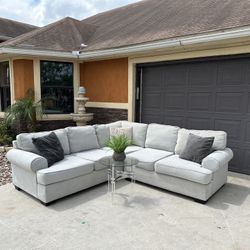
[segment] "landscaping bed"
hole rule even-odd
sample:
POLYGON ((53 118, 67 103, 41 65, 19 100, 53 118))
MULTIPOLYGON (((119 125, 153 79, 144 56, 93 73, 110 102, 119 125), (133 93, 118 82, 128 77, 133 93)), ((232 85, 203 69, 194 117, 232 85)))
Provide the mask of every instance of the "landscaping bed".
POLYGON ((4 152, 0 152, 0 186, 5 185, 5 184, 10 183, 12 182, 11 171, 10 163, 7 160, 5 156, 6 154, 5 150, 4 152))

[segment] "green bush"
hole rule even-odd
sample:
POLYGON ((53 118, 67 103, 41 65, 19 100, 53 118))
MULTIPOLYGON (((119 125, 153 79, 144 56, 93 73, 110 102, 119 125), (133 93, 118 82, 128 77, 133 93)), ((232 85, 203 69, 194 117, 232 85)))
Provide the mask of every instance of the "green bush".
POLYGON ((114 152, 119 153, 120 153, 124 152, 127 147, 132 144, 132 142, 127 136, 123 135, 118 135, 120 136, 114 136, 107 142, 106 146, 112 148, 114 152))
POLYGON ((8 128, 4 122, 5 121, 1 121, 0 124, 0 146, 11 145, 13 139, 8 128))
POLYGON ((42 109, 40 103, 41 102, 34 102, 33 98, 27 98, 19 100, 18 100, 6 110, 4 121, 7 126, 11 128, 13 134, 16 135, 20 133, 27 132, 31 132, 35 131, 36 127, 36 115, 42 115, 42 109))

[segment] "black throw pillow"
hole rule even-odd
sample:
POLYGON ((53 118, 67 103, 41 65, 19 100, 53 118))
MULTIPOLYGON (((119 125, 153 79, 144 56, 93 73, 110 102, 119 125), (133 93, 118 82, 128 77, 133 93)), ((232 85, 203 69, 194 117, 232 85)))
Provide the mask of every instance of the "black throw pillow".
POLYGON ((32 141, 34 145, 38 151, 40 155, 47 159, 49 167, 55 163, 59 161, 64 159, 64 152, 60 142, 58 138, 54 132, 53 132, 48 135, 42 137, 32 138, 32 141))
POLYGON ((187 143, 186 146, 179 156, 179 157, 183 159, 192 161, 200 164, 205 157, 211 153, 211 149, 214 141, 214 137, 201 137, 190 133, 188 137, 187 143))

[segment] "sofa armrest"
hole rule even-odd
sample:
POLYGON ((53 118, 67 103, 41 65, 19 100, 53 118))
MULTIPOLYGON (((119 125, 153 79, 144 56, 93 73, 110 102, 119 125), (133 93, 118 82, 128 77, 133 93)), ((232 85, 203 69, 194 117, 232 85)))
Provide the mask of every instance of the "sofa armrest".
POLYGON ((7 159, 11 162, 11 164, 21 167, 27 170, 35 172, 41 169, 47 168, 48 167, 48 163, 46 159, 43 157, 34 153, 29 152, 17 149, 11 149, 6 155, 7 159))
POLYGON ((218 150, 213 152, 203 159, 202 162, 201 166, 212 171, 213 172, 217 171, 220 167, 228 163, 233 157, 233 153, 231 149, 227 148, 223 150, 218 150))

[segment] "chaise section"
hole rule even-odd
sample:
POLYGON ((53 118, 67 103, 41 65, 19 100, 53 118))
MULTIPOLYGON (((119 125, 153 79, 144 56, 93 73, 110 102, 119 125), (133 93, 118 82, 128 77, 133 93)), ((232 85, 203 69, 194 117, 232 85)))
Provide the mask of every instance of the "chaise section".
POLYGON ((11 162, 12 165, 21 167, 22 168, 30 171, 35 172, 39 170, 48 168, 48 164, 47 160, 43 157, 34 153, 21 150, 17 149, 11 149, 6 155, 7 159, 11 162))
POLYGON ((188 180, 194 182, 202 184, 208 184, 211 182, 213 174, 211 170, 204 168, 202 168, 200 164, 182 159, 177 155, 173 155, 173 156, 168 157, 156 162, 155 167, 155 172, 159 174, 162 174, 176 177, 188 180))
POLYGON ((155 149, 149 148, 145 148, 138 151, 128 154, 129 156, 134 158, 138 160, 139 162, 137 165, 138 168, 141 168, 150 171, 154 171, 154 167, 155 163, 156 162, 165 157, 173 155, 173 153, 166 151, 155 149))
POLYGON ((60 182, 80 176, 86 175, 94 171, 94 163, 90 161, 73 156, 65 156, 65 158, 61 161, 56 163, 49 168, 44 169, 37 171, 37 181, 38 183, 43 185, 47 185, 55 183, 60 182))

